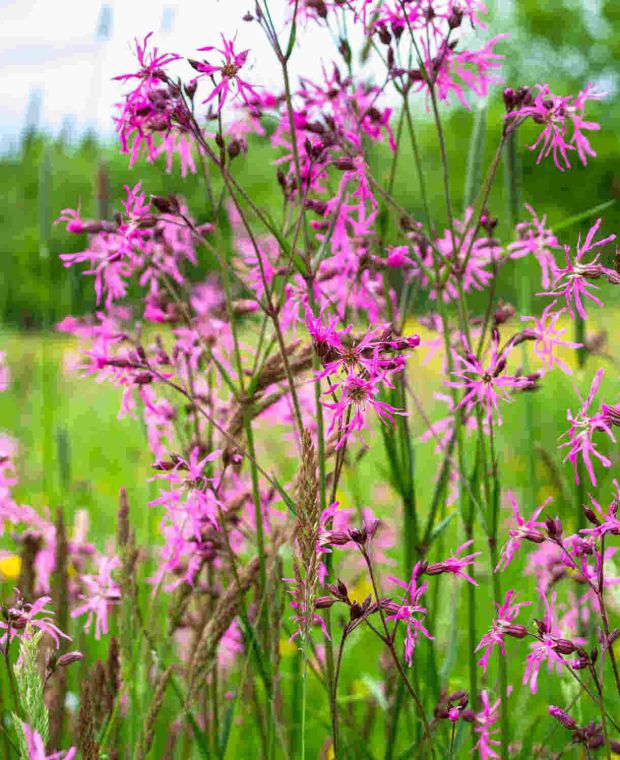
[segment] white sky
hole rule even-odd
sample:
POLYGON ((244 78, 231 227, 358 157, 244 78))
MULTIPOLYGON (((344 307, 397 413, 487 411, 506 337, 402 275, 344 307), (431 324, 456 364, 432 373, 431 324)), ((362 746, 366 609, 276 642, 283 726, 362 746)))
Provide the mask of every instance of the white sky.
MULTIPOLYGON (((80 133, 87 127, 95 127, 100 131, 111 131, 112 105, 119 100, 120 84, 110 80, 115 75, 136 69, 130 46, 135 36, 142 38, 151 30, 161 52, 173 51, 189 57, 199 57, 196 48, 212 44, 219 45, 219 31, 230 37, 237 33, 238 49, 252 48, 250 62, 254 70, 247 80, 274 86, 278 81, 278 69, 262 32, 257 24, 242 22, 242 16, 255 5, 252 0, 97 0, 0 0, 0 136, 5 146, 13 142, 25 125, 30 104, 38 100, 38 124, 56 133, 69 118, 73 131, 80 133), (111 31, 107 40, 96 39, 103 5, 111 10, 111 31)), ((321 50, 325 51, 326 61, 332 60, 334 48, 328 33, 313 25, 304 33, 305 43, 300 50, 306 61, 292 60, 306 70, 318 68, 321 50)), ((286 7, 284 0, 272 0, 271 5, 282 10, 286 7)), ((194 71, 186 64, 181 65, 188 79, 194 71)))

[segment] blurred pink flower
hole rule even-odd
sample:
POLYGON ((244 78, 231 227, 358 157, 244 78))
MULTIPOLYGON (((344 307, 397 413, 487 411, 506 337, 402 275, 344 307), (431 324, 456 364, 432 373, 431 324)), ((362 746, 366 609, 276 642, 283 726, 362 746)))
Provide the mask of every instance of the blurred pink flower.
POLYGON ((102 634, 108 634, 108 613, 111 606, 119 602, 121 597, 120 589, 117 583, 113 580, 111 575, 112 571, 120 566, 120 560, 116 557, 100 557, 98 575, 83 575, 79 577, 86 591, 78 597, 84 602, 71 612, 71 617, 76 618, 86 614, 88 615, 83 629, 88 633, 94 619, 95 622, 95 639, 99 639, 102 634))

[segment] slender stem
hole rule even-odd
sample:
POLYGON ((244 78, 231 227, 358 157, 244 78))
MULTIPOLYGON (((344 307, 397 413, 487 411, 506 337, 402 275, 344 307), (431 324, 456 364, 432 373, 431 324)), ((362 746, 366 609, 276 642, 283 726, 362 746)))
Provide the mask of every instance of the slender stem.
POLYGON ((598 703, 602 726, 603 734, 605 742, 606 753, 608 760, 611 760, 611 747, 608 732, 606 714, 606 710, 604 704, 602 687, 597 674, 596 669, 592 662, 590 660, 590 670, 597 690, 598 698, 598 703))
POLYGON ((338 743, 337 718, 337 692, 342 660, 343 656, 344 648, 347 636, 347 628, 345 627, 342 634, 335 665, 333 684, 330 695, 330 706, 332 717, 333 729, 333 742, 334 760, 338 760, 338 755, 339 747, 338 743))
POLYGON ((452 723, 449 750, 449 760, 451 760, 454 756, 454 743, 455 737, 456 721, 453 721, 452 723))
POLYGON ((415 704, 424 726, 425 734, 423 739, 428 739, 429 746, 432 756, 435 757, 435 751, 432 738, 431 726, 428 722, 423 705, 420 698, 408 679, 397 654, 394 647, 394 643, 393 634, 390 634, 385 617, 383 609, 380 604, 381 597, 379 591, 374 571, 372 562, 365 548, 361 552, 368 569, 372 587, 385 635, 381 637, 388 649, 399 674, 415 704))
POLYGON ((16 686, 14 673, 10 661, 11 626, 11 622, 9 620, 6 635, 6 643, 3 652, 10 687, 11 695, 13 702, 15 712, 21 719, 22 715, 21 703, 16 686))

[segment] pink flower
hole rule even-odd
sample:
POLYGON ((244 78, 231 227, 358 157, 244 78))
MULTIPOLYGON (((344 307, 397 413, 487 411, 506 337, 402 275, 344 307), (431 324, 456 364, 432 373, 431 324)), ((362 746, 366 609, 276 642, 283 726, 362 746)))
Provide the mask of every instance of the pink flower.
POLYGON ((418 603, 428 587, 427 581, 418 586, 417 581, 422 566, 418 562, 413 569, 410 582, 406 583, 394 577, 388 578, 406 590, 402 603, 389 602, 384 608, 391 613, 386 617, 386 621, 404 621, 406 625, 406 633, 404 646, 405 650, 405 660, 411 667, 414 648, 421 633, 430 640, 434 638, 422 624, 422 620, 428 611, 418 603))
POLYGON ((217 98, 217 113, 221 111, 232 91, 236 88, 236 94, 240 96, 253 112, 257 110, 254 104, 248 97, 260 101, 260 97, 253 87, 239 76, 239 72, 247 62, 249 49, 236 54, 234 47, 234 40, 227 40, 221 35, 223 47, 219 48, 211 46, 199 48, 200 52, 207 52, 214 51, 220 54, 223 58, 221 65, 217 66, 205 62, 191 61, 192 65, 204 76, 208 76, 212 78, 215 74, 219 74, 220 80, 203 103, 208 103, 217 98))
POLYGON ((465 567, 477 564, 475 558, 481 554, 481 552, 476 552, 458 558, 458 554, 473 544, 473 538, 460 546, 452 556, 447 559, 440 562, 431 564, 425 569, 424 574, 429 575, 436 575, 445 573, 449 573, 465 580, 473 585, 478 585, 473 578, 463 571, 465 567))
MULTIPOLYGON (((114 78, 125 83, 132 81, 136 86, 124 96, 124 102, 118 105, 121 114, 115 119, 117 131, 121 140, 122 152, 130 155, 130 166, 133 166, 143 147, 148 161, 153 161, 163 147, 158 147, 154 139, 155 134, 163 134, 167 138, 174 127, 178 124, 182 130, 187 127, 188 114, 180 92, 171 87, 164 68, 181 57, 170 53, 160 54, 156 48, 148 50, 149 40, 153 33, 149 33, 141 44, 136 40, 135 45, 139 68, 137 72, 120 75, 114 78)), ((185 152, 184 165, 188 162, 186 152, 188 148, 183 138, 180 143, 181 152, 185 152)), ((165 149, 170 150, 172 143, 168 142, 165 149)))
POLYGON ((616 440, 604 411, 600 410, 592 415, 588 414, 588 410, 594 399, 604 375, 604 369, 599 369, 593 379, 589 393, 584 402, 576 388, 577 394, 582 402, 581 408, 575 417, 569 409, 566 416, 570 424, 570 429, 560 437, 568 436, 569 440, 565 443, 561 444, 560 448, 569 447, 564 461, 569 461, 573 464, 576 483, 579 483, 579 475, 578 460, 580 455, 593 485, 597 485, 597 480, 595 475, 591 457, 594 456, 604 467, 611 468, 611 461, 597 450, 597 445, 593 440, 594 432, 604 432, 615 444, 616 440))
POLYGON ((598 537, 608 534, 620 536, 620 519, 618 519, 618 510, 620 502, 620 486, 617 479, 613 481, 615 493, 607 512, 604 512, 600 504, 594 498, 590 493, 589 497, 594 508, 588 516, 590 522, 595 523, 596 527, 587 529, 582 529, 580 533, 589 534, 598 537))
POLYGON ((496 603, 497 609, 497 615, 489 632, 483 636, 475 650, 477 652, 484 649, 483 654, 478 664, 486 673, 491 652, 495 646, 499 647, 501 654, 506 655, 504 636, 508 635, 518 638, 523 638, 527 632, 525 627, 512 623, 519 613, 521 607, 531 604, 530 602, 511 603, 518 593, 514 590, 509 590, 506 594, 505 600, 503 604, 496 603))
POLYGON ((62 752, 54 752, 48 755, 46 752, 43 739, 39 733, 23 721, 21 724, 26 741, 27 748, 29 756, 29 760, 71 760, 76 757, 77 750, 73 747, 66 751, 62 752))
POLYGON ((498 733, 493 728, 498 718, 498 711, 501 701, 499 698, 491 705, 487 691, 484 690, 480 692, 480 700, 482 704, 482 710, 475 715, 474 726, 474 731, 479 735, 479 739, 473 749, 478 750, 481 760, 489 760, 500 757, 493 748, 500 746, 500 740, 491 738, 498 733))
POLYGON ((334 412, 327 434, 329 436, 336 432, 337 439, 334 447, 339 448, 344 446, 349 437, 365 429, 367 407, 371 407, 382 422, 388 422, 395 426, 395 415, 405 415, 406 413, 393 407, 387 403, 379 400, 377 384, 380 380, 375 376, 368 380, 354 373, 350 373, 341 381, 331 386, 323 395, 325 397, 340 390, 340 399, 333 404, 323 400, 323 405, 334 412))
POLYGON ((89 632, 94 618, 95 622, 95 639, 99 639, 102 633, 108 634, 108 616, 109 608, 120 601, 121 596, 119 587, 111 576, 112 570, 120 566, 120 560, 116 557, 102 557, 99 561, 99 570, 97 575, 82 575, 80 579, 87 593, 80 594, 80 598, 84 603, 75 608, 71 613, 71 617, 75 618, 87 614, 87 619, 84 625, 84 631, 89 632))
POLYGON ((448 303, 457 299, 460 284, 466 293, 476 290, 483 291, 493 279, 493 274, 486 268, 500 260, 501 248, 497 240, 486 236, 474 237, 476 225, 471 223, 473 210, 468 207, 463 220, 454 220, 455 235, 453 239, 451 230, 444 230, 443 235, 434 241, 435 247, 441 256, 438 267, 440 280, 445 283, 439 291, 435 286, 435 278, 430 279, 427 273, 434 271, 436 253, 429 244, 417 240, 416 233, 412 233, 412 245, 413 267, 411 271, 423 287, 430 286, 429 297, 434 300, 440 295, 443 301, 448 303))
MULTIPOLYGON (((490 39, 480 50, 465 50, 460 52, 454 49, 453 45, 444 43, 431 55, 426 43, 422 41, 425 57, 424 65, 427 75, 434 82, 438 99, 449 101, 449 96, 452 92, 466 109, 470 107, 464 93, 465 87, 481 98, 485 98, 491 85, 499 83, 503 80, 494 72, 500 67, 503 56, 496 53, 493 48, 499 41, 509 36, 505 34, 500 34, 490 39)), ((417 86, 418 91, 427 89, 429 84, 423 79, 417 86)))
POLYGON ((583 112, 587 100, 603 98, 604 94, 590 85, 576 96, 561 97, 552 94, 547 84, 536 85, 537 93, 533 99, 530 97, 527 104, 507 114, 506 120, 519 122, 530 116, 536 123, 544 125, 544 129, 530 149, 535 150, 540 147, 537 163, 552 153, 555 164, 560 171, 571 167, 567 152, 576 149, 583 164, 587 163, 586 155, 596 155, 582 130, 600 130, 598 123, 584 121, 583 112), (572 125, 573 132, 569 139, 569 129, 572 125))
POLYGON ((482 407, 486 424, 493 425, 493 414, 497 413, 497 424, 502 425, 502 418, 499 409, 499 400, 512 401, 507 389, 523 389, 531 386, 534 382, 527 377, 506 375, 507 356, 505 352, 499 350, 499 331, 493 330, 492 344, 483 361, 479 360, 469 348, 465 345, 465 356, 454 352, 454 358, 462 368, 453 372, 460 380, 445 383, 450 386, 464 389, 465 395, 456 409, 465 407, 471 409, 478 405, 482 407))
POLYGON ((0 638, 0 646, 7 647, 7 637, 9 645, 14 638, 30 639, 32 627, 49 635, 55 641, 56 649, 60 647, 60 637, 71 641, 71 637, 62 632, 54 623, 49 615, 54 613, 45 607, 53 600, 48 596, 43 596, 31 604, 25 603, 19 598, 16 606, 9 608, 7 613, 8 623, 0 619, 0 628, 8 632, 0 638), (41 614, 44 617, 36 617, 41 614))
POLYGON ((532 693, 537 693, 537 686, 539 671, 542 663, 546 661, 551 665, 556 664, 563 667, 566 662, 561 654, 576 650, 574 645, 553 633, 555 624, 555 603, 557 595, 554 591, 550 603, 545 594, 540 593, 545 607, 545 613, 543 621, 537 621, 539 632, 539 640, 532 645, 532 650, 526 659, 526 666, 522 681, 523 685, 528 684, 532 693))
POLYGON ((565 310, 553 311, 555 301, 545 308, 540 318, 523 316, 521 320, 534 322, 534 327, 527 328, 525 332, 534 338, 534 353, 543 363, 546 369, 551 370, 557 365, 565 374, 572 374, 571 368, 555 354, 556 347, 561 347, 574 349, 580 348, 582 344, 574 342, 562 340, 562 336, 566 333, 567 329, 559 329, 557 323, 565 310))
POLYGON ((186 526, 190 529, 196 540, 200 542, 206 526, 218 527, 218 513, 225 508, 216 495, 218 479, 208 475, 206 471, 207 465, 215 461, 222 454, 219 449, 207 454, 201 458, 201 451, 199 447, 193 447, 188 460, 178 457, 172 470, 165 469, 157 477, 172 483, 172 490, 160 490, 160 497, 150 502, 148 506, 164 506, 167 511, 167 520, 182 530, 186 526))
POLYGON ((526 208, 532 217, 531 221, 518 223, 516 229, 520 239, 508 245, 509 257, 513 259, 518 259, 531 254, 537 259, 542 271, 542 288, 548 288, 556 276, 558 270, 552 250, 560 250, 561 247, 556 236, 546 228, 546 215, 539 219, 531 206, 526 204, 526 208))
POLYGON ((523 540, 527 540, 536 543, 541 543, 545 540, 545 536, 542 532, 545 528, 545 524, 536 520, 542 511, 552 499, 552 496, 548 498, 539 506, 535 510, 531 516, 527 521, 520 515, 518 505, 515 497, 512 492, 508 492, 508 497, 511 503, 514 519, 516 523, 516 527, 509 530, 509 539, 504 546, 502 552, 501 556, 495 571, 501 570, 505 570, 511 562, 516 554, 523 540))
POLYGON ((553 297, 563 296, 566 301, 566 305, 571 317, 575 318, 575 310, 583 320, 587 318, 582 298, 587 297, 598 305, 603 307, 603 303, 590 292, 589 288, 596 288, 589 280, 605 277, 614 284, 620 283, 620 277, 616 271, 599 265, 600 252, 588 263, 582 261, 583 256, 594 249, 614 240, 617 236, 613 234, 597 242, 592 241, 602 222, 600 217, 589 231, 582 245, 580 235, 577 245, 577 252, 573 262, 570 256, 570 247, 565 246, 566 268, 558 268, 551 290, 538 294, 553 297))

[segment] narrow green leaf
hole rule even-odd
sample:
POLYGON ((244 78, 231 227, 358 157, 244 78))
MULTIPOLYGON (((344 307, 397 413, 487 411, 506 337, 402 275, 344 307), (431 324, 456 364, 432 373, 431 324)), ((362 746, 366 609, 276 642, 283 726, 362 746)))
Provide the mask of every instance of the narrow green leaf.
POLYGON ((459 510, 454 510, 447 515, 444 519, 442 519, 432 531, 430 537, 430 544, 440 535, 442 534, 459 510))
POLYGON ((616 203, 616 199, 612 199, 608 201, 597 205, 583 212, 574 215, 553 226, 554 232, 560 231, 600 213, 612 207, 616 203))
POLYGON ((296 40, 296 27, 297 29, 296 20, 296 13, 295 15, 292 24, 286 52, 285 57, 287 61, 289 60, 294 48, 296 40))
POLYGON ((223 724, 221 728, 221 732, 218 741, 218 749, 220 757, 224 757, 225 755, 229 740, 238 698, 236 695, 230 702, 224 716, 223 724))
POLYGON ((293 515, 296 516, 295 502, 291 498, 286 492, 279 482, 277 478, 273 475, 273 481, 278 491, 282 497, 286 505, 293 515))

